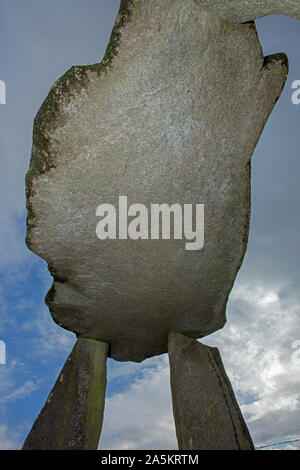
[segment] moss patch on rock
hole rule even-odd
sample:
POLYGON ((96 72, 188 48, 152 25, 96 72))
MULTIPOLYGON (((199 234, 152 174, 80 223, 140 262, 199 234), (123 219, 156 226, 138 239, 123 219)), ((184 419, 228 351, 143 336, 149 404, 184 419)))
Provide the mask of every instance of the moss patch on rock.
POLYGON ((96 71, 99 75, 112 65, 113 58, 117 55, 121 39, 122 31, 126 24, 131 19, 134 4, 134 0, 121 0, 120 7, 107 49, 101 62, 92 65, 82 66, 73 66, 59 79, 55 82, 37 114, 34 121, 33 132, 33 143, 29 169, 25 177, 26 190, 27 224, 26 243, 29 249, 31 246, 31 231, 36 224, 36 216, 32 208, 31 199, 34 195, 32 187, 32 180, 39 175, 47 172, 56 166, 56 158, 51 149, 51 139, 50 135, 59 127, 63 126, 65 121, 64 108, 76 94, 86 88, 89 81, 87 71, 96 71))

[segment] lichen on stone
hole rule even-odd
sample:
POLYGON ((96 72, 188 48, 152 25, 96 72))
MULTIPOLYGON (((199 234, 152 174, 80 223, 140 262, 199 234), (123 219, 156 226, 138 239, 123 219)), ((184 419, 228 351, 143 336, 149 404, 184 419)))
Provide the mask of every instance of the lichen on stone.
POLYGON ((110 40, 103 58, 100 63, 85 66, 73 66, 60 78, 54 83, 48 95, 41 106, 34 120, 33 133, 33 143, 29 169, 25 177, 26 191, 27 223, 26 243, 29 249, 31 248, 31 232, 35 225, 36 218, 31 201, 34 195, 32 184, 34 178, 56 167, 56 158, 51 150, 51 134, 59 127, 63 126, 65 121, 65 115, 64 110, 66 106, 76 94, 82 92, 86 87, 89 80, 87 71, 96 71, 99 76, 105 69, 111 66, 113 59, 117 54, 121 39, 121 31, 132 16, 132 9, 134 4, 134 0, 121 0, 120 6, 114 27, 111 34, 110 40))

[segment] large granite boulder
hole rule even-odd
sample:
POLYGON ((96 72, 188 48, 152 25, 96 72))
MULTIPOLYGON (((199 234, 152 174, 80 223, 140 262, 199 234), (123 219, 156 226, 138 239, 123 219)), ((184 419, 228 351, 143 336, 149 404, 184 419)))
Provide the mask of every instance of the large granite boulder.
POLYGON ((201 3, 190 0, 131 0, 122 1, 108 49, 102 62, 93 66, 73 67, 55 83, 35 119, 32 155, 27 180, 28 225, 27 240, 29 248, 47 261, 55 283, 46 298, 54 320, 79 336, 101 340, 110 344, 110 356, 121 361, 140 361, 147 357, 166 352, 169 330, 177 330, 193 338, 204 336, 224 326, 226 302, 246 250, 250 208, 250 159, 268 116, 280 94, 287 75, 287 59, 282 53, 264 59, 254 24, 232 24, 202 8, 201 3), (205 246, 199 251, 185 250, 185 240, 98 240, 96 208, 104 202, 118 207, 119 196, 128 196, 128 204, 140 203, 149 208, 151 204, 205 204, 205 246))
POLYGON ((267 15, 278 14, 286 15, 296 19, 300 19, 300 0, 194 0, 198 5, 211 11, 225 19, 236 22, 244 22, 253 20, 267 15))

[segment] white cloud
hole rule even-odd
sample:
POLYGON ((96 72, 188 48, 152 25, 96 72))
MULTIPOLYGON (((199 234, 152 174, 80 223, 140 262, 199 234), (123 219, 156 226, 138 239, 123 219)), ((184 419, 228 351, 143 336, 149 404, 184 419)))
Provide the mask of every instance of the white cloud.
POLYGON ((1 405, 14 402, 17 400, 22 399, 26 397, 31 395, 38 387, 38 383, 36 383, 32 381, 27 381, 21 386, 17 388, 9 393, 5 395, 0 398, 0 403, 1 405))
MULTIPOLYGON (((260 445, 288 440, 300 436, 300 365, 293 364, 291 357, 293 350, 291 345, 294 340, 300 338, 299 313, 297 298, 291 295, 286 298, 285 293, 286 286, 254 285, 239 282, 232 293, 228 307, 228 324, 223 330, 201 340, 205 344, 219 347, 227 373, 235 390, 256 446, 260 445)), ((144 367, 141 378, 135 380, 126 390, 107 399, 105 417, 100 445, 102 449, 177 449, 170 393, 168 360, 167 355, 150 359, 152 367, 148 369, 147 361, 140 366, 128 364, 116 366, 109 378, 121 376, 123 366, 125 372, 130 374, 137 371, 137 367, 144 367)))
POLYGON ((118 378, 126 376, 130 376, 131 374, 138 373, 142 371, 147 368, 147 369, 152 367, 156 368, 161 362, 159 357, 153 357, 146 360, 141 364, 132 362, 120 362, 110 359, 108 361, 108 381, 118 378))
POLYGON ((229 319, 227 326, 222 331, 203 339, 206 344, 218 346, 222 355, 226 370, 239 397, 243 412, 247 419, 248 425, 256 444, 278 441, 278 437, 300 435, 300 373, 300 364, 294 364, 292 360, 292 344, 294 340, 300 338, 299 314, 300 310, 297 296, 293 295, 287 300, 284 295, 286 286, 257 286, 249 284, 239 284, 233 291, 228 307, 229 319))
POLYGON ((9 268, 12 266, 16 267, 19 266, 25 268, 24 264, 30 260, 30 253, 25 244, 24 225, 25 225, 23 213, 22 218, 10 213, 10 215, 1 210, 1 225, 0 234, 1 256, 0 267, 1 271, 9 268))
POLYGON ((116 394, 106 400, 105 416, 102 434, 100 444, 100 449, 118 449, 122 450, 139 449, 177 449, 174 424, 172 415, 170 389, 169 384, 169 372, 168 357, 164 355, 151 360, 151 368, 147 368, 148 362, 147 360, 141 378, 137 379, 122 393, 116 394))
POLYGON ((25 398, 30 396, 33 392, 41 387, 44 381, 42 379, 34 380, 36 379, 26 380, 22 377, 22 372, 24 372, 24 365, 19 361, 15 360, 11 360, 5 365, 0 366, 0 413, 5 415, 6 411, 6 405, 11 404, 17 401, 25 398), (21 375, 18 377, 19 373, 21 375))
POLYGON ((0 450, 15 450, 19 448, 19 432, 13 431, 6 425, 0 424, 0 450))
POLYGON ((15 385, 14 375, 16 366, 17 366, 17 362, 12 360, 9 364, 0 366, 0 395, 2 396, 5 394, 9 393, 9 392, 15 385))
POLYGON ((52 361, 59 356, 65 355, 70 353, 76 339, 75 334, 63 329, 54 322, 47 307, 45 306, 39 306, 29 320, 23 324, 22 329, 27 332, 32 332, 32 337, 30 340, 28 352, 30 352, 35 358, 38 350, 41 361, 52 361))
POLYGON ((297 442, 289 444, 282 448, 284 449, 281 450, 300 450, 300 442, 297 442))

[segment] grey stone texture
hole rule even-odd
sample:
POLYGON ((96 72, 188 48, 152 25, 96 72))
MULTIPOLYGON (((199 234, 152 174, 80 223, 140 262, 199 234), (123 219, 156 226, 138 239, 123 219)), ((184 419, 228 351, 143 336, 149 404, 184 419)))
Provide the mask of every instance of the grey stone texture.
POLYGON ((206 346, 195 340, 175 332, 171 332, 169 338, 169 354, 171 387, 174 417, 179 448, 181 450, 253 450, 254 448, 252 440, 235 397, 232 387, 224 369, 218 349, 206 346))
POLYGON ((106 364, 109 344, 89 339, 80 338, 76 343, 63 368, 46 402, 35 422, 23 446, 23 450, 97 450, 103 419, 106 383, 106 364))
POLYGON ((198 5, 220 16, 224 19, 236 22, 242 22, 251 21, 267 15, 278 14, 282 14, 296 19, 300 19, 300 0, 194 0, 198 5))
POLYGON ((111 40, 103 61, 93 66, 73 67, 55 83, 35 119, 31 161, 26 180, 28 216, 27 245, 48 262, 54 283, 46 299, 55 322, 81 336, 93 338, 109 343, 111 357, 121 361, 141 361, 147 357, 167 352, 168 332, 174 329, 194 338, 205 336, 224 326, 226 302, 245 253, 249 226, 250 202, 250 159, 266 121, 281 92, 287 76, 287 59, 283 53, 264 58, 254 25, 230 23, 204 9, 193 0, 122 1, 111 40), (107 202, 117 207, 120 195, 128 196, 128 204, 140 203, 149 208, 151 204, 205 204, 205 244, 201 251, 185 251, 185 240, 99 240, 96 236, 96 207, 107 202))

